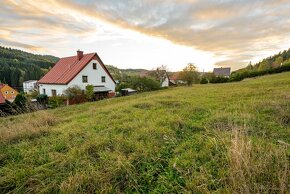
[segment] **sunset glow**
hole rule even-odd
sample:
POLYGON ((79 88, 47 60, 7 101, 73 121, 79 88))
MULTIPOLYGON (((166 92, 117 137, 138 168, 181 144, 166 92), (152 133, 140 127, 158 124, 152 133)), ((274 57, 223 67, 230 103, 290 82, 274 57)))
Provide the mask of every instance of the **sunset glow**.
POLYGON ((0 10, 0 44, 7 46, 41 54, 49 54, 61 57, 74 55, 76 50, 81 49, 86 53, 97 52, 106 64, 114 65, 120 68, 137 68, 152 69, 163 64, 173 71, 181 70, 188 62, 196 64, 200 71, 211 71, 214 66, 230 66, 234 70, 247 65, 249 61, 257 62, 263 58, 288 48, 290 44, 290 2, 286 0, 245 0, 241 1, 227 0, 220 1, 209 0, 205 1, 191 0, 138 0, 134 1, 104 0, 91 1, 63 0, 32 1, 24 0, 2 0, 0 10))

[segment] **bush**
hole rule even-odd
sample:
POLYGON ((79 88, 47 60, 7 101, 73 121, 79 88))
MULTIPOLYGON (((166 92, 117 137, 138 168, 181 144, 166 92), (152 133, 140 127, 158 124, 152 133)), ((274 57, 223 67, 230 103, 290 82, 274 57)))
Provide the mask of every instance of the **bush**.
POLYGON ((87 85, 86 88, 86 92, 85 92, 87 100, 90 101, 92 101, 94 97, 94 89, 93 85, 87 85))
POLYGON ((120 83, 116 86, 116 91, 119 92, 123 89, 126 88, 128 88, 133 87, 129 85, 131 84, 122 82, 120 83))
POLYGON ((264 75, 278 73, 289 71, 290 71, 290 63, 286 63, 276 68, 272 68, 260 71, 258 70, 250 70, 242 72, 236 72, 232 73, 229 81, 240 81, 246 78, 250 78, 264 75))
POLYGON ((147 91, 151 91, 160 89, 160 83, 154 79, 148 77, 144 77, 133 76, 129 77, 126 77, 128 78, 124 81, 126 82, 122 82, 116 86, 116 91, 120 91, 121 89, 128 88, 132 88, 138 91, 142 92, 147 91))
POLYGON ((14 102, 17 106, 23 109, 27 109, 26 108, 28 104, 28 101, 26 96, 25 94, 21 92, 21 93, 18 94, 15 99, 14 102))
POLYGON ((48 102, 48 96, 45 94, 41 94, 36 97, 37 101, 41 104, 47 104, 48 102))
POLYGON ((62 96, 53 96, 55 97, 50 97, 48 101, 48 108, 52 108, 52 109, 62 106, 64 106, 66 101, 66 97, 62 96))
POLYGON ((200 84, 208 84, 208 82, 207 78, 203 77, 200 81, 200 84))
POLYGON ((151 78, 145 77, 136 77, 138 78, 134 80, 133 85, 133 89, 135 89, 142 92, 145 91, 151 91, 160 89, 160 83, 157 81, 151 78))
POLYGON ((213 77, 209 80, 211 84, 212 83, 225 83, 229 81, 229 78, 223 77, 218 77, 220 76, 217 77, 215 76, 213 77))
POLYGON ((69 100, 74 102, 74 104, 78 104, 82 102, 86 99, 85 91, 83 90, 78 86, 74 86, 67 88, 64 92, 64 94, 69 100))
POLYGON ((32 91, 27 95, 31 98, 37 98, 37 97, 39 94, 38 90, 34 90, 32 91))

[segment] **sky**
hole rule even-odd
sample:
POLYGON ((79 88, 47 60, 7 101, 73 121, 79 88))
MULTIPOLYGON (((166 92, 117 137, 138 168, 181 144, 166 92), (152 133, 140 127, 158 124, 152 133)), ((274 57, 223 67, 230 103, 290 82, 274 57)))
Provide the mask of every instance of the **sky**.
POLYGON ((44 0, 0 0, 0 45, 20 49, 38 54, 49 54, 59 57, 63 57, 75 55, 77 50, 82 50, 86 53, 97 52, 105 64, 113 65, 119 68, 141 68, 150 70, 162 65, 166 66, 171 71, 180 71, 189 63, 193 63, 197 66, 199 71, 211 71, 215 67, 230 67, 234 70, 244 67, 250 62, 255 63, 266 57, 277 53, 290 47, 290 0, 44 0))

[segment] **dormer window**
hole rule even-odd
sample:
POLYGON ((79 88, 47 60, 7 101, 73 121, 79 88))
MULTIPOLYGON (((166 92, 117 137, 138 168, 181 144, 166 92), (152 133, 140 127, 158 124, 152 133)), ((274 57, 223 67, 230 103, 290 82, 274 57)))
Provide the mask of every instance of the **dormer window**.
POLYGON ((97 69, 97 63, 93 63, 93 69, 97 69))

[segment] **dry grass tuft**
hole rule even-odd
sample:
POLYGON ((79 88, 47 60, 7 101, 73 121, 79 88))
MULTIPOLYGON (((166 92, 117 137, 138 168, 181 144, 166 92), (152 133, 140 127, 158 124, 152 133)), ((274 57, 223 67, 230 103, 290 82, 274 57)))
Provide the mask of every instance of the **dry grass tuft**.
POLYGON ((289 174, 288 169, 287 153, 287 148, 276 147, 273 145, 271 146, 260 143, 254 143, 247 134, 246 130, 241 127, 233 127, 231 140, 231 144, 229 150, 229 154, 230 172, 229 174, 230 184, 234 193, 286 193, 288 185, 288 178, 289 174))
POLYGON ((6 143, 18 141, 22 139, 31 139, 39 137, 48 135, 50 131, 49 131, 48 127, 53 126, 57 123, 57 118, 52 114, 46 111, 38 111, 40 112, 30 114, 29 116, 27 115, 22 118, 21 117, 21 121, 17 120, 15 120, 12 118, 6 119, 6 122, 2 125, 0 127, 0 143, 6 143))

